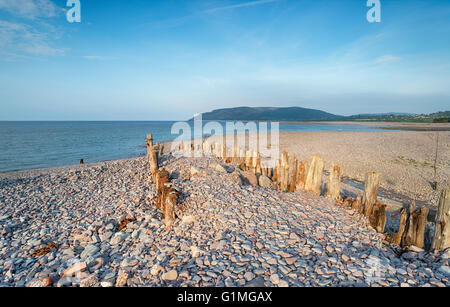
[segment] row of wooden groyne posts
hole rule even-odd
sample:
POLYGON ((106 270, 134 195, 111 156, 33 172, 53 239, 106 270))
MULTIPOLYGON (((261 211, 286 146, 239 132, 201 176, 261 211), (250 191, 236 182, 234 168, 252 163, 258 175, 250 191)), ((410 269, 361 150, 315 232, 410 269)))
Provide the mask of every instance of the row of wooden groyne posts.
MULTIPOLYGON (((271 180, 274 186, 280 191, 288 192, 303 191, 310 191, 320 196, 322 192, 322 180, 325 162, 320 155, 314 155, 310 163, 303 161, 298 161, 295 156, 284 151, 274 167, 265 167, 259 152, 248 150, 236 146, 228 149, 224 141, 220 143, 204 140, 195 145, 192 141, 178 143, 177 152, 200 152, 207 156, 211 156, 219 159, 224 163, 238 165, 242 171, 254 173, 259 181, 265 177, 271 180)), ((341 168, 337 165, 332 165, 326 185, 324 196, 334 199, 338 205, 350 207, 368 218, 370 225, 380 233, 385 233, 386 221, 386 204, 378 203, 377 196, 381 177, 379 173, 373 172, 366 173, 363 195, 359 194, 356 199, 349 197, 341 198, 341 168)), ((164 144, 153 144, 153 137, 150 133, 146 138, 147 153, 151 174, 157 190, 157 196, 154 200, 156 207, 162 211, 165 224, 170 227, 176 219, 175 212, 180 191, 173 187, 170 181, 170 174, 164 169, 159 168, 159 157, 164 153, 164 144)), ((387 241, 394 243, 402 247, 414 246, 425 248, 425 232, 429 213, 429 209, 423 206, 418 209, 413 201, 407 208, 403 207, 391 217, 394 218, 400 214, 400 224, 397 232, 391 235, 386 234, 387 241)), ((435 219, 435 228, 434 235, 430 249, 436 251, 444 250, 450 247, 450 188, 446 187, 442 190, 435 219)))

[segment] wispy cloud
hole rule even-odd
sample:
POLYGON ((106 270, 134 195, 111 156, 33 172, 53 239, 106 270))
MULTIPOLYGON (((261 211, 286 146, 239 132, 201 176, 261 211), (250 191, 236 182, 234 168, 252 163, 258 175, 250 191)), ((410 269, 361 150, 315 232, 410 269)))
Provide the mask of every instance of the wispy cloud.
POLYGON ((0 10, 4 10, 8 12, 13 15, 29 19, 33 19, 41 17, 48 18, 57 16, 58 12, 62 12, 62 9, 57 6, 50 0, 0 0, 0 10))
POLYGON ((379 57, 374 61, 378 64, 387 64, 395 62, 402 60, 400 59, 402 58, 391 55, 385 55, 380 57, 379 57))
POLYGON ((222 11, 229 10, 246 7, 255 6, 270 3, 281 1, 282 0, 259 0, 255 1, 248 2, 232 5, 220 7, 209 9, 204 11, 204 13, 214 13, 222 11))
POLYGON ((13 60, 24 59, 36 56, 60 56, 65 54, 66 49, 52 47, 51 43, 55 37, 59 35, 51 29, 48 29, 49 25, 46 25, 46 30, 40 30, 27 24, 23 23, 0 20, 0 59, 5 60, 13 60))
POLYGON ((115 58, 108 56, 89 55, 85 55, 87 56, 83 56, 82 58, 88 60, 100 60, 98 61, 111 60, 115 58))

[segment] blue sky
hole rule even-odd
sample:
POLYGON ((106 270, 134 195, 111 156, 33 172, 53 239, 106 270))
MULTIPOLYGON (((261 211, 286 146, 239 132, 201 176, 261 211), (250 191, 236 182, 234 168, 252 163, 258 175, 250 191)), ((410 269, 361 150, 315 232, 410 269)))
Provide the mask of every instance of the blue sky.
POLYGON ((0 120, 174 120, 190 118, 194 113, 235 106, 298 106, 315 108, 342 115, 362 113, 395 112, 427 113, 450 109, 450 1, 381 0, 381 23, 368 23, 366 0, 232 0, 209 1, 81 0, 81 23, 69 23, 66 19, 66 0, 0 0, 0 120))

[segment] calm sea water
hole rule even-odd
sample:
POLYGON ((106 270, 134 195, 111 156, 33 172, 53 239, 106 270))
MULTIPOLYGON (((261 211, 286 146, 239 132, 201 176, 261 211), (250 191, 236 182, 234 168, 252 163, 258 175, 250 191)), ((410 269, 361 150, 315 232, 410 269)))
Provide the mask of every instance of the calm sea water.
MULTIPOLYGON (((152 133, 156 142, 162 142, 174 140, 179 135, 171 135, 171 129, 173 122, 160 122, 156 121, 142 122, 133 122, 118 121, 114 122, 0 122, 0 172, 32 169, 49 168, 78 164, 81 158, 87 163, 135 157, 145 154, 145 138, 148 133, 152 133)), ((304 125, 292 124, 280 124, 280 132, 307 131, 378 131, 375 127, 356 125, 347 125, 311 124, 304 125)))

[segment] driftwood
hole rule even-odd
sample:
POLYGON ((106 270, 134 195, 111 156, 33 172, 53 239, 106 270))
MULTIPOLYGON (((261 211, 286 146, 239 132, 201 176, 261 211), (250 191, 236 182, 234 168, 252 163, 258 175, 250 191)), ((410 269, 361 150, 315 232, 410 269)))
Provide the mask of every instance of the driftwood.
POLYGON ((368 217, 372 215, 372 209, 375 204, 376 204, 378 191, 380 180, 380 174, 374 172, 370 172, 366 174, 365 182, 364 191, 362 202, 362 205, 364 209, 364 214, 367 218, 368 217))
POLYGON ((332 198, 336 200, 340 199, 341 176, 341 170, 339 166, 335 165, 333 165, 331 170, 326 188, 326 196, 332 198))
POLYGON ((311 191, 319 195, 321 194, 322 177, 324 166, 324 160, 318 155, 314 155, 311 164, 308 170, 305 185, 305 190, 307 191, 311 191))
POLYGON ((153 177, 153 178, 155 182, 155 175, 158 169, 158 157, 157 152, 153 145, 153 138, 152 134, 148 134, 146 140, 148 158, 150 165, 150 172, 153 177))
POLYGON ((450 247, 450 187, 446 187, 442 192, 440 198, 438 207, 438 211, 436 215, 435 224, 435 232, 434 239, 432 245, 432 250, 442 251, 450 247))

